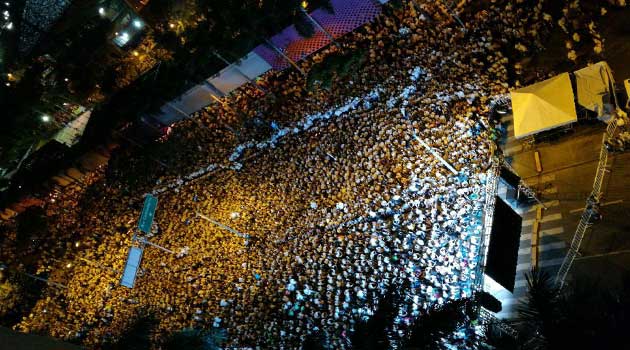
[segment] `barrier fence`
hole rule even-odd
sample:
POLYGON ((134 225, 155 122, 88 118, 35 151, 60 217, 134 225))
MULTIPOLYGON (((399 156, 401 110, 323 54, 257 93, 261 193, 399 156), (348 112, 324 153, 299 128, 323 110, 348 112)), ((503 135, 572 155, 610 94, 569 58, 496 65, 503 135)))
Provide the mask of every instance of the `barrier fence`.
POLYGON ((360 0, 331 0, 334 11, 330 13, 322 9, 315 10, 309 14, 325 31, 315 27, 315 31, 312 37, 306 38, 299 35, 293 25, 286 28, 281 32, 268 40, 268 44, 261 44, 237 62, 233 63, 202 83, 188 90, 176 99, 169 102, 162 106, 159 113, 150 116, 165 126, 186 118, 189 115, 215 102, 216 98, 222 97, 266 73, 271 70, 281 71, 292 66, 287 58, 295 63, 303 60, 332 43, 328 33, 334 38, 338 38, 375 19, 382 12, 381 5, 388 1, 360 0))

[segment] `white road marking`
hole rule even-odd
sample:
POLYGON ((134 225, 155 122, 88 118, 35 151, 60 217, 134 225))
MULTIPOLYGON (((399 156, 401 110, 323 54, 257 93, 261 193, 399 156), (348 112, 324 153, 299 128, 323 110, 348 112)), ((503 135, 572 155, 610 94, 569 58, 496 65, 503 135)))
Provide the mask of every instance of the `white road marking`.
POLYGON ((531 186, 533 185, 540 184, 548 183, 553 181, 556 179, 556 175, 553 173, 551 174, 543 174, 542 176, 538 177, 539 176, 529 178, 525 180, 526 183, 531 186))
POLYGON ((527 280, 523 278, 524 279, 517 280, 515 283, 514 288, 524 287, 528 286, 528 284, 527 280))
MULTIPOLYGON (((623 203, 623 200, 616 200, 614 201, 606 202, 600 205, 601 206, 607 206, 612 205, 619 204, 623 203)), ((571 210, 570 211, 571 214, 581 213, 586 208, 579 208, 571 210)))
MULTIPOLYGON (((558 249, 564 249, 566 246, 565 242, 552 242, 550 243, 542 244, 538 246, 538 251, 541 252, 558 249)), ((526 247, 519 249, 518 254, 518 255, 531 254, 532 250, 531 246, 527 247, 526 247)))
MULTIPOLYGON (((540 238, 547 236, 557 235, 560 234, 564 233, 564 228, 562 227, 553 227, 555 228, 545 229, 540 231, 540 238)), ((523 233, 525 234, 521 234, 521 236, 520 240, 523 241, 531 241, 532 233, 523 233)))
MULTIPOLYGON (((557 214, 544 215, 543 213, 543 217, 540 221, 540 223, 544 223, 558 220, 562 219, 562 214, 560 213, 555 213, 557 214)), ((522 226, 525 227, 532 226, 535 220, 536 219, 530 219, 526 220, 522 220, 522 226)))
POLYGON ((497 318, 504 319, 513 319, 518 317, 519 316, 517 311, 509 312, 502 312, 498 314, 496 314, 497 318))
MULTIPOLYGON (((536 205, 533 206, 524 208, 519 208, 515 209, 516 212, 522 215, 526 213, 535 212, 536 210, 536 205)), ((559 201, 557 200, 553 200, 551 201, 543 202, 544 206, 548 208, 559 206, 559 201)))
MULTIPOLYGON (((509 155, 511 155, 519 152, 523 150, 523 146, 519 144, 520 145, 518 145, 504 149, 504 154, 509 155)), ((509 138, 508 141, 510 141, 509 138)))
MULTIPOLYGON (((539 267, 543 267, 554 266, 562 264, 564 258, 554 258, 556 259, 551 259, 539 260, 539 267)), ((517 265, 516 269, 517 273, 519 271, 525 271, 530 269, 531 267, 531 263, 529 262, 525 262, 527 263, 522 263, 517 265)))

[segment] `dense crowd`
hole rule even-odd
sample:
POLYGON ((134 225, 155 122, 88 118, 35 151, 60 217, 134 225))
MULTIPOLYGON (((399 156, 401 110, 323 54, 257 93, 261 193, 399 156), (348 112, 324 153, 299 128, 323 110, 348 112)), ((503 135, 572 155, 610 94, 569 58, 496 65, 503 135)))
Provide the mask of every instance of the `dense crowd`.
POLYGON ((70 5, 70 1, 64 0, 45 1, 39 0, 27 0, 24 4, 23 13, 15 15, 21 17, 22 26, 20 27, 19 50, 24 53, 30 51, 37 43, 41 37, 58 19, 70 5))
POLYGON ((465 31, 442 9, 433 4, 388 8, 378 19, 343 38, 340 46, 323 50, 302 64, 305 71, 335 52, 365 51, 365 62, 354 77, 333 82, 331 89, 308 89, 301 74, 291 71, 265 77, 258 82, 267 94, 251 86, 174 127, 167 141, 182 148, 173 155, 176 166, 142 182, 134 192, 119 181, 134 164, 133 155, 117 160, 117 167, 97 172, 75 204, 62 200, 47 204, 54 212, 69 211, 55 220, 60 245, 65 245, 65 256, 57 260, 42 255, 37 266, 54 280, 67 285, 67 289, 49 287, 42 298, 16 328, 26 332, 41 332, 65 339, 79 339, 90 346, 117 339, 141 315, 153 315, 158 321, 154 335, 157 340, 174 331, 192 326, 226 330, 228 346, 297 349, 308 334, 321 334, 331 348, 346 349, 355 324, 372 316, 381 297, 394 286, 401 290, 404 299, 391 330, 392 338, 403 338, 414 319, 435 305, 473 294, 478 273, 485 185, 491 157, 494 121, 490 117, 491 97, 506 93, 515 68, 504 54, 522 45, 533 51, 552 24, 544 19, 543 1, 496 1, 489 5, 460 3, 465 7, 465 31), (159 196, 156 224, 148 239, 177 253, 173 255, 147 245, 140 272, 133 290, 117 285, 142 202, 141 190, 159 196), (221 228, 205 218, 210 218, 243 234, 221 228), (456 173, 440 161, 443 157, 456 173), (421 145, 425 142, 436 154, 421 145))

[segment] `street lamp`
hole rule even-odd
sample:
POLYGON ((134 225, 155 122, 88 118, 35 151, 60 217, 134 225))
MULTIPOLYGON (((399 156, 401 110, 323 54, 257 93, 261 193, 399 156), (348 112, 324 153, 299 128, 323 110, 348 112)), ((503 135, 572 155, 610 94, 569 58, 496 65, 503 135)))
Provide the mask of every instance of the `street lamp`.
POLYGON ((51 119, 49 115, 42 115, 41 118, 42 121, 47 123, 47 121, 48 123, 51 119))
POLYGON ((139 20, 137 19, 133 21, 133 24, 135 28, 140 29, 142 26, 142 22, 139 20))
POLYGON ((102 7, 101 6, 98 10, 98 13, 102 16, 106 15, 105 14, 105 9, 102 7))

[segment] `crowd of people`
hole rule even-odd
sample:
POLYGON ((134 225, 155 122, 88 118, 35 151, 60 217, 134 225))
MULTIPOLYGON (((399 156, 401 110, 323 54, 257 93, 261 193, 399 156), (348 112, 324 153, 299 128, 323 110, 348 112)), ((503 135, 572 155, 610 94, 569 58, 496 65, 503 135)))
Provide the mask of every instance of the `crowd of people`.
POLYGON ((46 32, 58 19, 70 5, 70 1, 64 0, 47 1, 37 0, 29 0, 24 2, 23 13, 15 13, 14 16, 19 16, 23 25, 20 29, 19 45, 19 49, 22 53, 30 51, 37 43, 41 37, 42 33, 46 32))
POLYGON ((485 191, 494 146, 490 136, 495 125, 490 112, 492 96, 504 95, 515 81, 514 63, 505 56, 519 44, 533 51, 550 22, 544 19, 544 1, 461 2, 465 31, 436 4, 412 2, 398 9, 388 7, 375 21, 340 39, 340 46, 329 47, 301 63, 305 72, 332 53, 365 50, 366 60, 354 77, 333 82, 330 89, 307 89, 303 76, 293 70, 269 75, 257 82, 263 89, 244 87, 233 96, 174 126, 165 143, 176 144, 167 168, 154 175, 148 172, 133 190, 123 182, 139 155, 129 152, 91 177, 75 203, 59 200, 45 204, 55 213, 53 235, 65 249, 62 256, 43 255, 34 265, 67 288, 48 287, 32 309, 14 328, 26 332, 39 332, 97 347, 104 341, 115 341, 142 315, 152 315, 158 323, 152 333, 156 346, 171 332, 191 327, 222 329, 227 333, 226 347, 298 348, 308 335, 319 334, 332 349, 350 348, 349 338, 358 322, 368 320, 387 291, 397 286, 405 296, 390 331, 392 339, 403 339, 416 317, 449 300, 472 296, 479 276, 485 191), (149 241, 177 252, 173 255, 147 245, 134 289, 118 285, 135 228, 144 192, 158 195, 159 203, 149 241))

